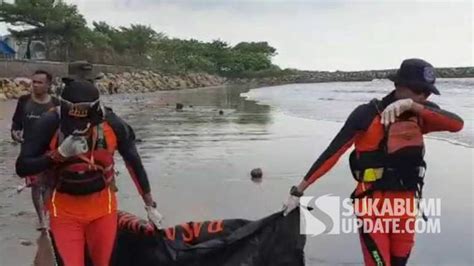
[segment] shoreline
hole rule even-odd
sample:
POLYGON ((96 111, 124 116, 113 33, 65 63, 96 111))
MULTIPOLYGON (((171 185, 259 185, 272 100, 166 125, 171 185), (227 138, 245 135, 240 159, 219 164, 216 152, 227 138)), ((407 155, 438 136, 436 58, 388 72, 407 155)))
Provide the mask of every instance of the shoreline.
MULTIPOLYGON (((139 95, 145 93, 163 91, 184 91, 196 89, 208 89, 233 86, 246 87, 250 89, 255 89, 263 87, 270 87, 297 84, 338 83, 365 82, 372 82, 380 79, 360 80, 333 80, 307 81, 303 80, 299 81, 287 81, 275 80, 275 78, 251 79, 226 79, 221 77, 203 74, 208 80, 202 83, 196 82, 194 84, 179 78, 170 79, 164 78, 168 83, 168 87, 144 86, 152 84, 147 80, 134 80, 127 82, 134 85, 128 86, 123 80, 123 76, 127 77, 138 74, 127 72, 122 74, 106 74, 107 78, 96 83, 102 95, 123 94, 134 94, 139 95), (112 89, 108 89, 106 84, 114 84, 112 89), (191 84, 191 86, 186 86, 186 84, 191 84)), ((18 78, 14 79, 0 78, 0 102, 18 99, 22 95, 29 93, 30 82, 28 78, 18 78), (4 86, 5 83, 10 83, 10 87, 4 86)), ((440 78, 437 80, 462 79, 474 79, 474 75, 471 77, 458 77, 440 78)), ((153 73, 150 75, 157 75, 152 72, 143 72, 146 73, 153 73)), ((53 85, 54 91, 58 85, 53 85)))
MULTIPOLYGON (((386 79, 390 74, 394 73, 396 69, 380 70, 352 71, 307 71, 292 69, 285 69, 270 75, 257 72, 251 73, 245 77, 227 77, 201 72, 190 72, 182 74, 173 74, 116 65, 95 65, 98 71, 103 71, 105 77, 96 83, 102 94, 135 93, 172 90, 182 90, 213 86, 245 86, 254 87, 312 83, 353 82, 363 82, 386 79)), ((5 68, 0 75, 0 101, 10 99, 16 99, 27 92, 31 82, 28 77, 36 69, 45 69, 50 71, 55 78, 53 82, 53 90, 61 84, 60 77, 66 75, 66 64, 62 62, 12 62, 0 60, 0 64, 22 64, 22 66, 10 67, 11 73, 6 70, 10 68, 5 68)), ((474 67, 454 67, 450 68, 436 68, 439 79, 452 78, 474 78, 474 67)))

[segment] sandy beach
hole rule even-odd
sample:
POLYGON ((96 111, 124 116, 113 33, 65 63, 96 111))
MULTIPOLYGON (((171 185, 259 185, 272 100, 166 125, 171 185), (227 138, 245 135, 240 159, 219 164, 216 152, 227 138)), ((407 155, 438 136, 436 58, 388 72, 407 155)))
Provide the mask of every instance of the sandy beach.
MULTIPOLYGON (((287 195, 289 187, 299 181, 317 157, 323 151, 342 125, 341 121, 325 121, 298 117, 273 106, 243 98, 240 94, 246 88, 216 88, 185 91, 176 91, 134 95, 115 95, 103 100, 135 128, 140 152, 143 158, 160 211, 165 215, 165 225, 171 225, 192 220, 202 220, 218 218, 240 218, 257 219, 279 210, 287 195), (263 168, 264 175, 262 184, 250 181, 249 171, 257 167, 263 168), (178 101, 186 106, 182 112, 177 112, 173 107, 178 101)), ((409 264, 414 265, 473 265, 474 261, 472 253, 473 245, 473 149, 467 145, 456 145, 444 140, 427 138, 427 156, 428 169, 424 194, 426 198, 434 197, 442 199, 441 234, 419 234, 409 264)), ((14 174, 14 162, 20 147, 10 144, 8 128, 15 102, 0 102, 0 266, 32 265, 35 249, 35 239, 40 234, 34 231, 35 217, 28 190, 17 196, 15 187, 22 182, 14 174), (29 241, 33 244, 25 247, 23 240, 29 241)), ((306 248, 307 265, 362 265, 362 257, 357 234, 309 236, 306 248)), ((334 169, 307 190, 306 195, 321 196, 327 194, 346 197, 351 193, 355 183, 350 174, 346 154, 334 169)), ((144 217, 143 205, 121 161, 117 160, 120 173, 118 180, 120 208, 144 217)))

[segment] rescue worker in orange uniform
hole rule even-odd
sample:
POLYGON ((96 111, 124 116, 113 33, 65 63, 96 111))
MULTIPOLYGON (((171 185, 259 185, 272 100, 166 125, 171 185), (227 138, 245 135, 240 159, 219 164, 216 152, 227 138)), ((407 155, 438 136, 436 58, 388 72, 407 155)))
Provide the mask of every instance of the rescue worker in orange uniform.
MULTIPOLYGON (((463 128, 463 120, 458 116, 442 109, 434 103, 427 100, 431 94, 440 94, 435 85, 435 71, 431 64, 421 59, 406 59, 395 75, 390 76, 396 89, 380 100, 375 99, 368 103, 358 106, 350 115, 342 128, 328 147, 312 166, 300 184, 291 188, 289 197, 283 208, 283 215, 287 214, 297 207, 305 189, 331 169, 342 155, 354 144, 355 148, 350 157, 351 172, 358 183, 351 197, 355 202, 354 209, 363 210, 363 199, 380 199, 381 205, 386 198, 392 204, 398 199, 415 201, 421 197, 425 167, 423 135, 431 132, 442 131, 457 132, 463 128)), ((414 244, 414 230, 406 230, 395 233, 390 231, 378 232, 367 232, 359 229, 365 265, 406 265, 409 256, 414 244)), ((392 216, 390 215, 365 214, 357 217, 374 221, 392 216)), ((402 223, 414 216, 407 211, 398 217, 402 223)))
POLYGON ((161 227, 161 216, 153 199, 148 178, 135 145, 135 136, 132 128, 109 109, 104 107, 100 102, 98 89, 90 82, 83 80, 69 80, 61 94, 59 107, 52 111, 46 113, 36 122, 34 132, 31 137, 25 140, 16 164, 16 170, 19 176, 24 177, 48 171, 48 177, 53 179, 54 187, 51 197, 47 203, 50 215, 50 227, 60 256, 66 266, 84 266, 84 247, 87 246, 89 254, 95 266, 109 266, 117 229, 117 199, 112 185, 114 178, 114 154, 117 150, 124 160, 131 176, 144 202, 148 217, 157 227, 161 227))

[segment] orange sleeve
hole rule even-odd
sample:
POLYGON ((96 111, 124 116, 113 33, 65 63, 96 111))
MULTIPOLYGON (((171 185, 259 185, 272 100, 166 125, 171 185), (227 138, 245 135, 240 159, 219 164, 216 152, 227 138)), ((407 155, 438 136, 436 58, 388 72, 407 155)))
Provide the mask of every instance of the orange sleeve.
POLYGON ((457 115, 453 113, 435 107, 431 107, 425 106, 419 114, 422 120, 422 127, 423 133, 427 133, 439 131, 443 131, 456 132, 460 131, 463 127, 464 123, 462 119, 457 115))
POLYGON ((377 113, 376 110, 372 104, 364 104, 356 108, 349 116, 344 125, 326 149, 319 157, 309 170, 303 179, 311 184, 320 177, 327 173, 337 162, 342 155, 352 146, 359 132, 363 132, 367 130, 377 113))

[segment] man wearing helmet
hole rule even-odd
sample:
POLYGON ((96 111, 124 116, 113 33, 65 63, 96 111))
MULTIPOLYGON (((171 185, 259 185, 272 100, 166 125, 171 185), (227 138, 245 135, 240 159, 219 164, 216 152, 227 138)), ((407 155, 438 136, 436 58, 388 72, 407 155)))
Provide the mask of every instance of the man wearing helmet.
POLYGON ((25 140, 16 164, 17 175, 24 177, 46 171, 51 171, 50 178, 54 179, 54 186, 51 198, 46 204, 50 213, 50 227, 60 255, 66 266, 84 265, 84 246, 86 245, 95 266, 109 265, 117 228, 117 201, 115 192, 111 187, 114 177, 114 152, 118 151, 124 160, 128 170, 144 202, 148 217, 158 228, 162 218, 156 208, 156 204, 152 197, 148 178, 135 145, 135 136, 132 128, 109 109, 101 105, 98 90, 91 81, 83 79, 67 79, 60 98, 60 107, 42 116, 36 124, 36 129, 32 137, 25 140))

